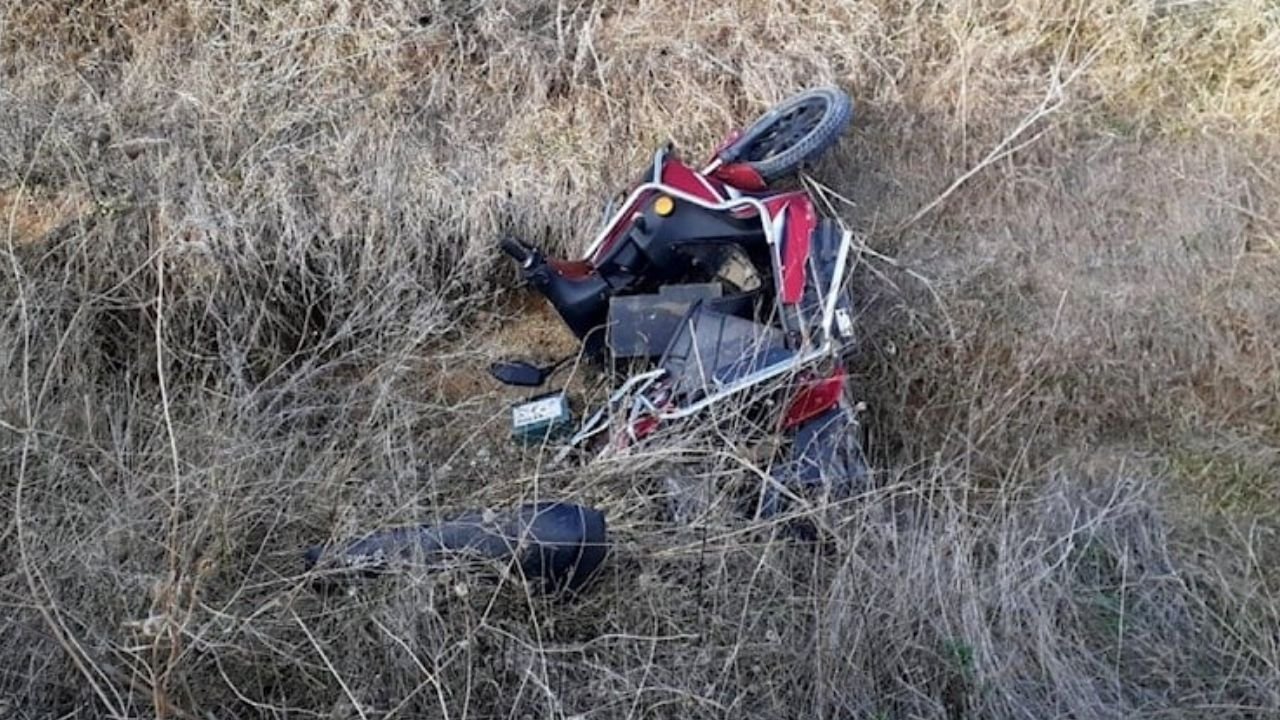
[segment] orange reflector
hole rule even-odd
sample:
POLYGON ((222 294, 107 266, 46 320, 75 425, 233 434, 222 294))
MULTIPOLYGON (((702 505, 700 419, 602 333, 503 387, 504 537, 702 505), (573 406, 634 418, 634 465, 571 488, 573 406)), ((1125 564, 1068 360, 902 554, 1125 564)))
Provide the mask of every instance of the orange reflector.
POLYGON ((674 200, 668 196, 661 196, 654 201, 654 211, 660 216, 665 217, 670 215, 674 210, 674 200))

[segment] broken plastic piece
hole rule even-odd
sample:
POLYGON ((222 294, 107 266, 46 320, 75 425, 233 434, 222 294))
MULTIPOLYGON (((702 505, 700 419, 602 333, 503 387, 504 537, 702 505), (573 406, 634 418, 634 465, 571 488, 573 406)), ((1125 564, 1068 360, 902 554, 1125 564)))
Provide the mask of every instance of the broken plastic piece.
POLYGON ((723 385, 786 360, 794 354, 785 347, 785 337, 775 329, 754 321, 712 310, 702 303, 696 303, 683 320, 679 330, 672 338, 660 364, 676 379, 678 393, 706 392, 712 389, 713 383, 723 385))
POLYGON ((670 342, 690 308, 698 300, 721 298, 722 290, 719 283, 701 283, 675 286, 662 286, 657 294, 615 296, 610 299, 607 336, 607 345, 614 358, 646 358, 660 355, 670 342))
POLYGON ((515 560, 526 578, 536 583, 544 592, 579 591, 588 583, 605 559, 609 549, 605 516, 601 510, 575 504, 552 501, 524 505, 504 515, 473 511, 443 524, 377 531, 337 549, 315 545, 304 552, 306 569, 331 570, 323 579, 355 575, 373 576, 389 571, 398 563, 438 567, 470 557, 488 560, 515 560))
MULTIPOLYGON (((792 438, 790 449, 785 460, 770 473, 778 483, 797 494, 803 494, 813 490, 824 490, 831 499, 839 500, 849 498, 863 489, 869 477, 868 469, 857 434, 858 424, 851 411, 842 404, 799 425, 792 438)), ((766 518, 777 514, 783 509, 784 499, 777 486, 771 485, 764 494, 759 515, 766 518)))

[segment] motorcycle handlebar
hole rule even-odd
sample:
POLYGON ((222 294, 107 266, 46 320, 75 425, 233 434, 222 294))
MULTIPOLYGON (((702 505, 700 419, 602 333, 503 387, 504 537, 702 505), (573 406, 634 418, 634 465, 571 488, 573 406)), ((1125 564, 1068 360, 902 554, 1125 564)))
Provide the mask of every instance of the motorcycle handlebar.
POLYGON ((504 237, 499 244, 500 250, 523 266, 528 265, 535 255, 536 250, 526 245, 519 240, 513 237, 504 237))

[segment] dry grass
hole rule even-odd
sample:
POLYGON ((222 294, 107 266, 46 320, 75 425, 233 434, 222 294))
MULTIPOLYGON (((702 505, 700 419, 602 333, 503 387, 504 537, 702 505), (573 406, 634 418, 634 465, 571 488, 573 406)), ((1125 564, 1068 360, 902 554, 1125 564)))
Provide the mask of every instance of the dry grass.
MULTIPOLYGON (((860 717, 1274 717, 1280 708, 1277 475, 1280 470, 1280 88, 1280 14, 1268 2, 705 2, 387 1, 155 3, 99 1, 9 3, 0 13, 0 541, 8 551, 0 562, 0 715, 7 717, 860 717), (550 357, 561 338, 541 320, 527 330, 492 240, 507 230, 560 250, 580 249, 598 218, 601 198, 629 180, 656 143, 670 138, 700 156, 726 131, 797 88, 829 80, 850 89, 860 110, 853 131, 814 176, 845 199, 834 204, 867 244, 858 281, 865 343, 858 367, 878 481, 857 500, 808 510, 835 530, 829 552, 815 552, 731 512, 731 501, 760 481, 751 460, 712 434, 689 434, 683 460, 670 453, 568 472, 506 442, 506 403, 518 396, 479 379, 486 361, 514 349, 550 357), (572 606, 528 597, 515 582, 462 574, 397 578, 348 597, 315 597, 299 572, 302 546, 370 526, 554 494, 607 507, 620 545, 596 591, 572 606), (672 474, 702 487, 689 525, 664 521, 672 474)), ((580 375, 572 387, 589 395, 598 383, 580 375)))

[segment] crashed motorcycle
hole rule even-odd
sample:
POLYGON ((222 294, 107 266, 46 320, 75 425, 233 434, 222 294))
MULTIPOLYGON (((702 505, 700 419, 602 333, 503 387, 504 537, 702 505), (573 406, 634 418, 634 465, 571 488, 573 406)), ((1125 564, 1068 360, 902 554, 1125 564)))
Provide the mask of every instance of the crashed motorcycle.
MULTIPOLYGON (((513 433, 527 440, 561 443, 556 458, 593 457, 641 446, 663 428, 705 417, 732 402, 754 408, 784 441, 770 466, 773 481, 756 506, 762 517, 777 513, 795 493, 821 488, 831 496, 849 495, 867 478, 845 360, 856 338, 848 283, 853 256, 851 235, 836 219, 821 216, 814 198, 806 189, 782 189, 780 182, 813 162, 838 141, 853 116, 851 99, 837 87, 821 87, 802 92, 777 105, 744 130, 731 133, 700 170, 686 163, 670 145, 658 149, 639 180, 629 189, 578 260, 554 259, 529 242, 507 236, 499 248, 518 264, 523 280, 546 299, 582 344, 582 356, 602 367, 620 372, 616 386, 603 405, 576 423, 564 391, 545 393, 512 408, 513 433)), ((539 386, 565 362, 541 368, 526 361, 496 362, 490 371, 498 380, 511 385, 539 386)))
MULTIPOLYGON (((733 406, 732 417, 750 416, 782 441, 770 461, 771 482, 755 503, 756 516, 774 517, 794 499, 818 489, 837 499, 854 493, 868 477, 846 370, 846 354, 855 341, 852 303, 847 289, 852 258, 852 238, 835 219, 821 217, 809 192, 777 186, 834 145, 852 119, 852 103, 839 88, 824 87, 803 92, 779 104, 743 131, 731 133, 701 170, 690 166, 669 146, 660 149, 577 261, 552 258, 523 240, 503 238, 500 249, 518 263, 525 282, 542 294, 581 343, 583 356, 618 375, 616 386, 601 407, 576 424, 564 390, 543 394, 512 407, 512 433, 527 441, 562 443, 555 459, 596 457, 637 448, 671 430, 733 406)), ((465 558, 511 565, 543 591, 575 593, 597 574, 610 546, 601 510, 558 501, 522 506, 506 513, 472 512, 441 524, 379 530, 345 544, 308 547, 303 562, 322 587, 393 570, 398 565, 450 566, 465 558)), ((537 387, 568 362, 568 358, 545 368, 523 361, 496 362, 490 372, 505 384, 537 387)))

